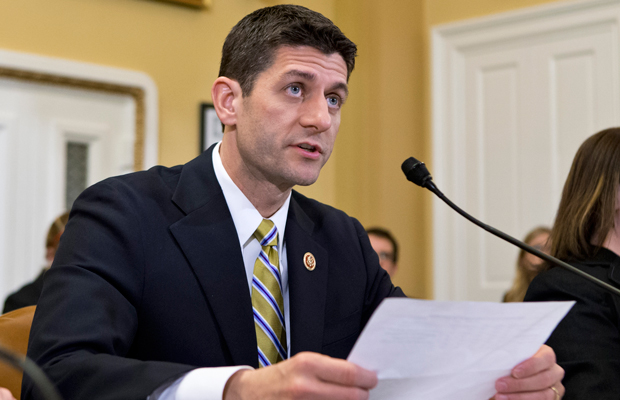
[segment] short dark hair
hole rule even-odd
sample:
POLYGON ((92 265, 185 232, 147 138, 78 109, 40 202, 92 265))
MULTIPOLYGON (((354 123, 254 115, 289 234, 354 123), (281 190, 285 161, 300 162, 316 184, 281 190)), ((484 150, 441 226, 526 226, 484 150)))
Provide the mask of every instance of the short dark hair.
POLYGON ((386 229, 378 227, 373 227, 365 230, 368 235, 373 235, 382 238, 386 239, 391 242, 393 249, 393 259, 392 261, 396 264, 398 260, 398 245, 394 237, 391 232, 386 229))
POLYGON ((310 46, 327 55, 337 53, 341 55, 347 65, 347 80, 354 68, 357 49, 356 45, 345 36, 333 22, 319 13, 297 5, 277 5, 257 10, 246 16, 232 28, 223 45, 219 76, 224 76, 236 80, 240 85, 244 97, 250 95, 255 81, 258 75, 269 68, 273 64, 276 50, 283 46, 310 46))

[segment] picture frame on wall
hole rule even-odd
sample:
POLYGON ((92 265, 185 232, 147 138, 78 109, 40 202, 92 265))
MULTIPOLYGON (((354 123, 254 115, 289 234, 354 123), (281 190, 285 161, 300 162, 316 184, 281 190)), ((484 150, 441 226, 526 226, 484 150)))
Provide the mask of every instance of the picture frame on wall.
POLYGON ((215 143, 222 140, 223 136, 223 132, 222 125, 218 117, 213 104, 209 103, 201 103, 200 108, 200 152, 205 150, 215 143))
POLYGON ((187 6, 197 8, 206 8, 211 6, 212 0, 161 0, 163 1, 171 3, 175 3, 179 5, 187 6))

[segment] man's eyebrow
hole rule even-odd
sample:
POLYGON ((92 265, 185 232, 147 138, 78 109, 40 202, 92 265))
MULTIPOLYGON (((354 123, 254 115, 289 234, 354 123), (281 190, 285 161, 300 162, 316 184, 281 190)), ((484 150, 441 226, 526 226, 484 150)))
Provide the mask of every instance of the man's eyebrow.
MULTIPOLYGON (((294 69, 286 72, 282 75, 285 77, 291 77, 289 76, 298 77, 309 81, 313 81, 317 78, 315 74, 299 70, 294 69)), ((329 91, 342 90, 345 92, 345 97, 347 97, 349 93, 348 86, 346 83, 340 82, 329 88, 329 91)))
POLYGON ((349 86, 345 83, 340 82, 334 85, 335 86, 330 87, 329 91, 343 90, 345 93, 345 98, 348 97, 349 92, 348 87, 349 86))
POLYGON ((293 76, 302 78, 306 80, 313 81, 316 79, 316 75, 308 72, 297 70, 291 70, 282 75, 285 77, 293 76))

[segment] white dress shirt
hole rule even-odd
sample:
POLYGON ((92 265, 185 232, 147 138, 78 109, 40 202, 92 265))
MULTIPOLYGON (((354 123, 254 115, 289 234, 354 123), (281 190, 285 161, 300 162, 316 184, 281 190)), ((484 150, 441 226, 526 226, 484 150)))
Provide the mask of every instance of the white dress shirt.
MULTIPOLYGON (((213 164, 216 177, 221 187, 235 226, 238 236, 239 244, 243 257, 248 285, 251 294, 254 264, 261 250, 260 243, 252 236, 264 218, 234 183, 223 166, 219 151, 221 143, 218 143, 213 151, 213 164)), ((156 390, 148 399, 153 400, 221 400, 226 382, 236 372, 242 369, 253 369, 247 366, 199 368, 189 372, 171 384, 166 384, 156 390)), ((286 252, 284 236, 291 195, 289 194, 283 206, 273 215, 269 219, 274 222, 278 232, 278 253, 280 257, 280 266, 283 288, 284 312, 286 327, 290 326, 288 275, 286 252)), ((290 357, 290 330, 286 329, 286 334, 290 357)))

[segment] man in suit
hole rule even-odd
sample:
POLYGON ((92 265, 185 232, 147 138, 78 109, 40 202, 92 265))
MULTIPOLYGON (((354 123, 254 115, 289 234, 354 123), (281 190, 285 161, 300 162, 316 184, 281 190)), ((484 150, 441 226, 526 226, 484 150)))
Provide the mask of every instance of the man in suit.
MULTIPOLYGON (((339 126, 341 108, 348 95, 347 82, 354 65, 356 48, 329 19, 303 7, 286 5, 260 9, 237 23, 225 41, 220 72, 212 88, 213 103, 225 128, 223 141, 183 166, 153 169, 103 181, 86 190, 75 203, 53 267, 49 271, 33 325, 29 353, 47 372, 66 399, 269 399, 306 398, 313 399, 366 398, 377 382, 376 374, 344 360, 376 306, 387 296, 403 296, 380 265, 361 224, 342 212, 293 192, 293 186, 312 184, 331 153, 339 126), (262 293, 264 279, 272 279, 272 286, 262 293), (275 315, 275 319, 263 318, 263 312, 275 315)), ((552 387, 562 393, 561 374, 549 348, 545 348, 498 382, 498 391, 515 399, 554 398, 552 387)), ((24 383, 26 398, 37 398, 28 382, 24 383)))

